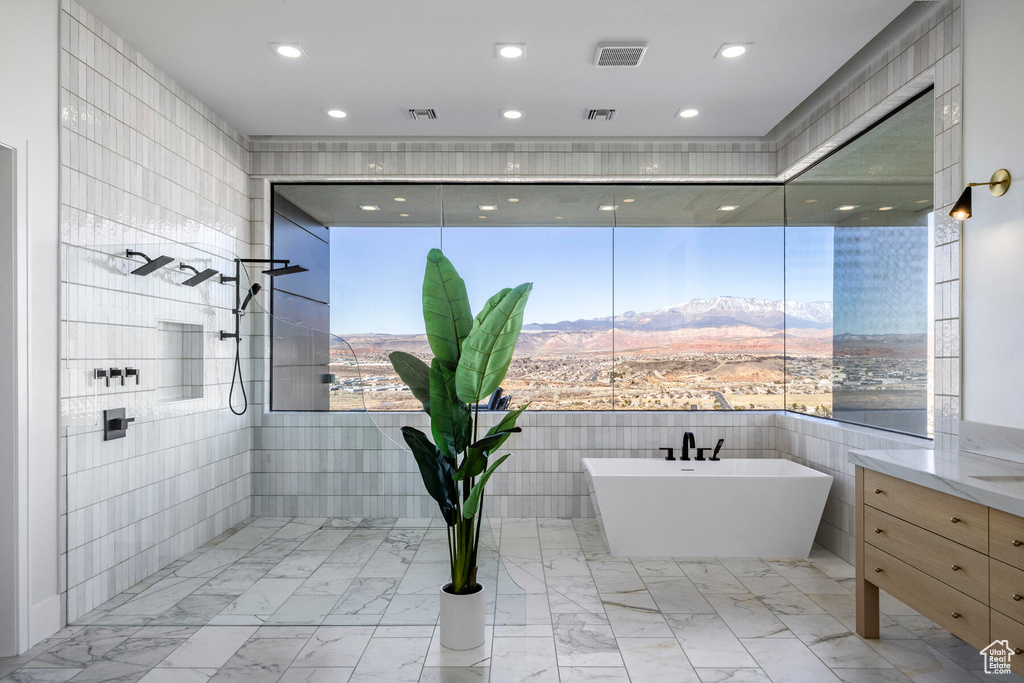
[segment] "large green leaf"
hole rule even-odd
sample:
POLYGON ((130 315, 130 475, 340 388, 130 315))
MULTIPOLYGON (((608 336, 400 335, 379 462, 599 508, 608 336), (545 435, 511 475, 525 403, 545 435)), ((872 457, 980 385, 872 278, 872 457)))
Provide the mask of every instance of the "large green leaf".
POLYGON ((425 412, 430 413, 430 369, 421 359, 404 352, 396 351, 389 354, 389 359, 396 372, 412 393, 422 404, 425 412))
POLYGON ((506 454, 498 459, 490 466, 473 487, 468 497, 464 503, 462 511, 464 517, 468 519, 474 517, 476 513, 486 484, 492 474, 511 454, 506 454))
POLYGON ((522 432, 521 428, 514 427, 507 431, 491 433, 468 447, 467 454, 455 475, 456 481, 477 476, 487 467, 487 457, 514 432, 522 432))
POLYGON ((452 464, 422 432, 412 427, 401 427, 403 437, 410 448, 418 465, 427 492, 437 503, 448 526, 455 526, 457 510, 458 489, 454 479, 454 469, 452 464))
POLYGON ((449 260, 437 249, 432 249, 428 253, 422 292, 423 313, 428 341, 433 354, 450 370, 455 371, 459 363, 461 345, 473 328, 473 319, 464 281, 449 260))
POLYGON ((433 358, 429 372, 429 382, 431 413, 431 429, 435 444, 446 457, 453 458, 466 449, 472 436, 472 420, 469 407, 458 398, 455 386, 455 373, 444 366, 438 359, 433 358))
POLYGON ((488 450, 492 451, 497 450, 511 435, 516 424, 518 417, 526 410, 530 403, 528 403, 513 411, 507 413, 499 423, 494 426, 487 432, 487 436, 494 435, 503 432, 508 432, 498 441, 488 450))
POLYGON ((459 398, 469 404, 476 403, 499 387, 507 373, 522 326, 525 308, 533 283, 525 283, 509 291, 496 302, 491 310, 475 325, 463 344, 456 376, 456 385, 459 398))
POLYGON ((494 309, 497 304, 512 288, 503 288, 489 299, 478 313, 474 319, 473 326, 474 328, 478 326, 490 311, 494 309))

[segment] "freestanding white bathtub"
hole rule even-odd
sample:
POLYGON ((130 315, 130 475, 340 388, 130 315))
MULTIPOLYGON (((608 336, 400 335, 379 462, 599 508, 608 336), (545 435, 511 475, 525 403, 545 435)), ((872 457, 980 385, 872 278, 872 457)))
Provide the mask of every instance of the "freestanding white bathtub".
POLYGON ((807 557, 834 477, 783 459, 729 459, 718 461, 667 461, 663 459, 587 458, 582 459, 591 499, 613 556, 662 557, 807 557))

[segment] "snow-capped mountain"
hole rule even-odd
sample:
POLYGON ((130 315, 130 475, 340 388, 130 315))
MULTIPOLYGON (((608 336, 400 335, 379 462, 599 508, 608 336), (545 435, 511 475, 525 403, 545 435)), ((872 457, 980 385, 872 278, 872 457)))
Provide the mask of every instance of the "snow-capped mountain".
MULTIPOLYGON (((829 329, 832 325, 833 311, 831 302, 801 302, 720 296, 708 299, 695 299, 670 307, 650 312, 638 312, 630 311, 615 317, 614 324, 617 329, 643 331, 666 331, 690 328, 745 326, 775 329, 781 329, 785 326, 792 328, 829 329)), ((524 330, 531 331, 560 330, 593 331, 610 329, 614 321, 609 316, 595 319, 524 325, 524 330)))

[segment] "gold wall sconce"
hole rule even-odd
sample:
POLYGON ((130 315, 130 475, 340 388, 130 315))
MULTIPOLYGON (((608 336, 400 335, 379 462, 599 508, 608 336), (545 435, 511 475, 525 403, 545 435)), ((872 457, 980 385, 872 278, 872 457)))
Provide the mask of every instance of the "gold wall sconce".
POLYGON ((953 207, 949 214, 953 218, 960 220, 965 220, 972 217, 972 188, 978 186, 988 186, 991 196, 998 197, 1004 195, 1009 189, 1011 182, 1010 173, 1005 169, 998 169, 991 177, 990 181, 986 183, 969 183, 953 207))

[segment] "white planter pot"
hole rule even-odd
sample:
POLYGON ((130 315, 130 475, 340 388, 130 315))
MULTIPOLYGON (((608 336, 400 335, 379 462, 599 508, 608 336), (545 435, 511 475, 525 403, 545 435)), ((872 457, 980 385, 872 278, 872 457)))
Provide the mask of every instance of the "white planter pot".
POLYGON ((440 589, 440 642, 443 647, 454 650, 469 650, 483 645, 485 638, 485 592, 482 584, 477 592, 465 595, 450 594, 445 589, 451 586, 450 582, 440 589))

